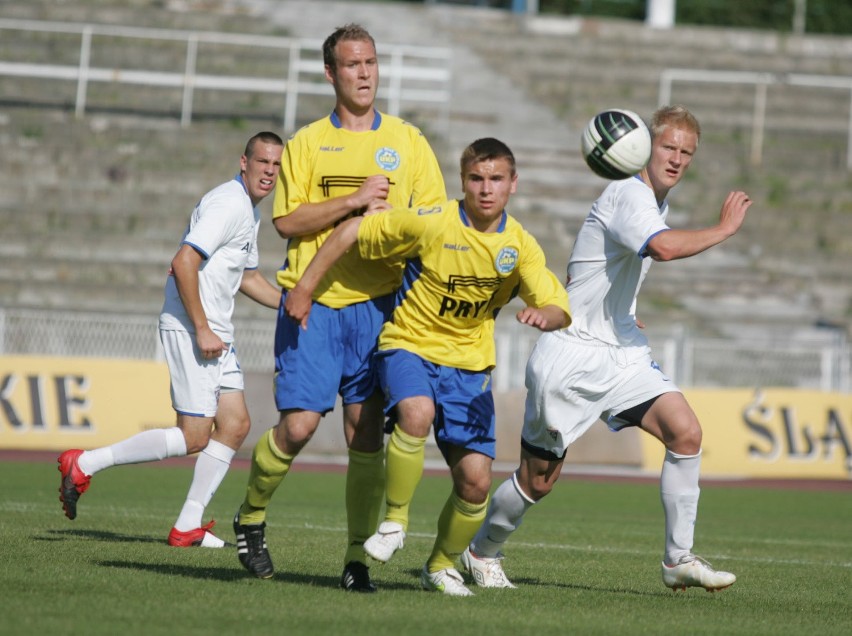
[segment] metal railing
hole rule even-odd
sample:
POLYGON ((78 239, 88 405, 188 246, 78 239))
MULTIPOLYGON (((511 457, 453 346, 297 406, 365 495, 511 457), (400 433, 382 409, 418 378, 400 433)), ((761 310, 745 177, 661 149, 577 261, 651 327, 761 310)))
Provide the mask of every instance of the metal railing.
MULTIPOLYGON (((767 96, 768 87, 772 85, 809 87, 833 90, 844 90, 850 94, 850 104, 852 104, 852 77, 791 73, 750 72, 746 71, 716 71, 700 69, 671 68, 662 70, 659 83, 658 105, 662 106, 671 103, 673 82, 680 82, 753 85, 755 89, 752 119, 752 129, 750 155, 750 163, 755 166, 760 166, 763 161, 763 149, 766 124, 767 96)), ((847 144, 846 169, 852 172, 852 105, 850 107, 849 121, 846 130, 847 144)))
MULTIPOLYGON (((799 339, 733 340, 693 337, 681 329, 675 328, 667 332, 652 332, 648 334, 658 362, 680 387, 744 387, 781 386, 843 392, 852 391, 852 349, 843 331, 832 331, 799 339)), ((0 310, 0 355, 33 355, 163 360, 157 330, 157 317, 8 308, 0 310)), ((497 365, 494 375, 494 391, 523 388, 526 361, 539 333, 510 319, 498 320, 496 337, 497 365)), ((273 344, 275 320, 237 319, 235 323, 238 353, 242 367, 248 371, 271 372, 273 367, 273 344)))
MULTIPOLYGON (((332 95, 333 91, 325 78, 321 53, 322 41, 305 39, 213 32, 141 28, 107 25, 0 19, 0 33, 4 30, 79 36, 79 52, 76 59, 53 59, 50 63, 23 61, 0 61, 0 76, 4 76, 76 82, 75 113, 79 118, 85 114, 90 83, 97 82, 179 89, 182 95, 180 120, 181 126, 189 126, 192 120, 195 92, 205 90, 268 93, 286 96, 283 111, 283 129, 287 134, 296 130, 299 95, 332 95), (91 63, 97 38, 115 38, 144 43, 136 46, 152 47, 159 42, 185 43, 184 59, 171 70, 95 66, 91 63), (265 48, 280 51, 287 59, 285 77, 237 75, 198 72, 198 63, 204 46, 265 48)), ((378 98, 386 103, 385 112, 399 117, 406 103, 434 104, 439 108, 443 127, 447 126, 451 79, 451 50, 446 48, 381 43, 378 54, 381 72, 378 98)), ((133 62, 145 63, 146 55, 136 55, 133 62)))

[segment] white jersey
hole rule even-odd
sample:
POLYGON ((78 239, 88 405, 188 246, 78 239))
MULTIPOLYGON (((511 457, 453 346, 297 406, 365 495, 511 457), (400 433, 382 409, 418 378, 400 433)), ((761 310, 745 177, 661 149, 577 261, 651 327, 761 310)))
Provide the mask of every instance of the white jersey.
POLYGON ((651 262, 646 251, 648 242, 658 233, 669 229, 665 222, 668 211, 667 201, 658 206, 652 189, 638 177, 611 182, 594 203, 577 236, 568 267, 569 282, 567 288, 571 305, 573 322, 564 332, 568 335, 586 340, 592 340, 614 346, 647 348, 647 340, 636 325, 635 300, 651 262))
MULTIPOLYGON (((217 187, 206 194, 195 207, 181 243, 192 246, 204 259, 199 271, 199 288, 202 305, 211 329, 226 343, 233 342, 232 316, 234 307, 234 298, 240 287, 244 270, 258 268, 257 238, 260 218, 260 211, 253 206, 241 179, 238 177, 217 187)), ((170 274, 165 287, 165 299, 159 322, 160 329, 194 332, 194 328, 181 301, 174 278, 170 274)))

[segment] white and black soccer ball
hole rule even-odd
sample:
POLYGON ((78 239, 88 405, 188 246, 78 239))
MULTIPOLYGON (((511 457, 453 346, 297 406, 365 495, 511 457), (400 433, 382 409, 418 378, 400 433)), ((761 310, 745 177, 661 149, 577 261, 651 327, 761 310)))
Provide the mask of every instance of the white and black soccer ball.
POLYGON ((617 180, 624 179, 636 174, 647 164, 651 153, 651 139, 649 130, 641 118, 633 111, 621 109, 610 109, 599 113, 590 120, 583 132, 581 143, 583 156, 588 166, 598 175, 606 179, 617 180))

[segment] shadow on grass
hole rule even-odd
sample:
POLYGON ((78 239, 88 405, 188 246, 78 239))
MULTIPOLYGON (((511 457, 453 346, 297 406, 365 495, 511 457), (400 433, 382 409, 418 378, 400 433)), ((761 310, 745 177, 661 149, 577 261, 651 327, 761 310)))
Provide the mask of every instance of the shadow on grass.
POLYGON ((165 539, 148 536, 130 535, 117 533, 109 531, 86 529, 72 529, 56 530, 47 530, 46 535, 36 536, 33 538, 37 541, 57 541, 66 540, 70 538, 80 538, 92 540, 121 543, 165 543, 165 539))
MULTIPOLYGON (((510 580, 518 587, 530 589, 541 588, 549 588, 602 593, 606 593, 644 597, 657 597, 661 595, 672 595, 671 590, 665 589, 658 592, 652 592, 634 589, 608 587, 547 581, 532 578, 514 577, 510 580)), ((512 594, 512 590, 491 589, 487 590, 478 587, 475 583, 468 582, 470 578, 466 576, 466 584, 474 593, 497 594, 506 592, 512 594)), ((407 571, 415 580, 414 586, 420 590, 420 570, 411 569, 407 571)), ((405 589, 409 587, 405 585, 397 585, 396 588, 405 589)))
MULTIPOLYGON (((124 561, 110 560, 108 561, 96 561, 95 564, 107 568, 117 568, 149 572, 166 576, 180 576, 194 579, 230 581, 242 580, 251 581, 260 581, 240 567, 234 559, 235 567, 208 567, 174 563, 146 563, 135 561, 124 561)), ((291 572, 278 570, 269 581, 310 586, 320 588, 338 588, 340 579, 335 576, 330 576, 300 572, 291 572)), ((404 589, 408 586, 400 585, 392 586, 388 585, 383 587, 404 589)))

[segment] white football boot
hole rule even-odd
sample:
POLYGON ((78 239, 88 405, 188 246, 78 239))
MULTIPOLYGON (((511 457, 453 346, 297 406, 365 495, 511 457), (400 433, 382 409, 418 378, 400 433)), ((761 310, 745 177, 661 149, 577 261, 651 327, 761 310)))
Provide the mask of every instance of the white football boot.
POLYGON ((404 547, 404 540, 406 535, 401 524, 390 521, 384 521, 378 526, 378 531, 366 540, 363 546, 366 553, 374 559, 383 563, 388 562, 395 552, 404 547))
POLYGON ((454 568, 446 568, 433 573, 427 570, 428 565, 424 565, 421 575, 421 585, 424 590, 433 591, 437 591, 450 596, 473 596, 473 593, 465 586, 464 581, 460 573, 454 568))
POLYGON ((728 572, 714 570, 705 560, 694 555, 688 555, 681 559, 679 563, 672 566, 661 563, 662 578, 664 585, 675 590, 684 590, 688 587, 701 587, 710 592, 724 589, 731 586, 736 580, 736 576, 728 572))
POLYGON ((495 558, 481 557, 474 555, 468 547, 462 554, 460 558, 461 563, 465 570, 473 577, 474 581, 479 587, 492 588, 517 588, 507 578, 501 564, 503 558, 503 554, 498 554, 495 558))

